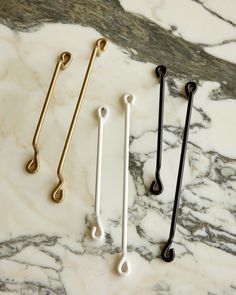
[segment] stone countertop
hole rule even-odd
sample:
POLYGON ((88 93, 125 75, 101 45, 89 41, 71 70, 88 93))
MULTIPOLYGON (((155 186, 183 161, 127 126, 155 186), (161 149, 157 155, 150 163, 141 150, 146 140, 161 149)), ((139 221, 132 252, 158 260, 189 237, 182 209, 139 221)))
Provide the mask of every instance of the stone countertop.
POLYGON ((135 295, 236 295, 236 134, 235 130, 236 62, 236 1, 187 0, 87 1, 78 0, 58 1, 1 0, 0 11, 0 189, 1 216, 0 231, 0 294, 135 295), (176 234, 174 242, 176 257, 172 263, 165 263, 160 258, 161 251, 168 236, 171 219, 184 122, 187 105, 183 90, 186 83, 191 80, 197 82, 198 90, 195 95, 176 234), (135 93, 136 100, 131 115, 128 240, 128 256, 132 269, 129 277, 118 277, 116 267, 121 245, 121 227, 123 172, 124 107, 121 100, 124 93, 135 93), (66 197, 62 204, 54 204, 50 199, 51 191, 57 182, 56 169, 94 43, 102 36, 109 40, 108 49, 95 62, 64 169, 66 197), (106 106, 111 110, 104 129, 104 157, 102 173, 101 216, 105 232, 105 240, 99 243, 92 242, 89 233, 93 221, 97 131, 96 109, 100 106, 106 106), (32 155, 32 138, 58 56, 65 50, 73 54, 73 62, 59 75, 39 140, 40 156, 40 171, 34 175, 27 174, 25 166, 32 155), (159 196, 150 195, 149 190, 155 170, 159 83, 155 75, 155 66, 164 63, 168 69, 166 88, 164 118, 162 176, 165 191, 159 196))

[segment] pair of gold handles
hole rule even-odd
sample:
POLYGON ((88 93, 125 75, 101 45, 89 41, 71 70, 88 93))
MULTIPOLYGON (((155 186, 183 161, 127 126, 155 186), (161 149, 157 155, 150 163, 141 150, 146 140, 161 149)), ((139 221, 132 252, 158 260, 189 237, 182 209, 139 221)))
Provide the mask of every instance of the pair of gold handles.
MULTIPOLYGON (((100 56, 102 52, 106 50, 108 42, 105 38, 99 38, 94 47, 87 69, 85 76, 78 99, 72 119, 67 135, 57 169, 58 184, 57 184, 52 193, 51 198, 55 203, 62 203, 65 197, 64 184, 64 180, 62 172, 64 164, 73 133, 85 93, 88 83, 92 68, 96 57, 100 56)), ((33 174, 38 172, 40 166, 39 161, 39 154, 38 141, 39 137, 48 107, 57 78, 60 71, 66 69, 70 63, 72 59, 71 53, 67 52, 63 52, 60 56, 56 65, 50 85, 47 94, 41 113, 39 119, 33 139, 32 146, 34 151, 34 155, 32 159, 27 163, 26 168, 27 172, 33 174)))

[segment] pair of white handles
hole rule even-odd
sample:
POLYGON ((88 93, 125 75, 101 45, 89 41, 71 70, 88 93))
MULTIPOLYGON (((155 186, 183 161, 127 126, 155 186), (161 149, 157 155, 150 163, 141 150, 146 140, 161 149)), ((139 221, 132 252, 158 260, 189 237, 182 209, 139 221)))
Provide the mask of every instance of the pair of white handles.
MULTIPOLYGON (((125 275, 129 274, 130 270, 130 265, 127 259, 127 235, 128 213, 128 185, 129 163, 129 155, 130 119, 130 115, 131 107, 134 103, 136 97, 132 94, 124 94, 125 114, 125 126, 124 149, 124 157, 123 190, 123 199, 122 222, 122 244, 121 246, 122 250, 121 257, 117 266, 117 270, 120 275, 125 275)), ((101 181, 102 158, 103 142, 103 127, 106 120, 109 112, 106 107, 100 107, 98 110, 98 118, 99 122, 98 129, 97 157, 96 173, 95 196, 95 223, 91 230, 91 237, 95 240, 101 240, 104 236, 104 231, 101 223, 100 212, 100 203, 101 181)))

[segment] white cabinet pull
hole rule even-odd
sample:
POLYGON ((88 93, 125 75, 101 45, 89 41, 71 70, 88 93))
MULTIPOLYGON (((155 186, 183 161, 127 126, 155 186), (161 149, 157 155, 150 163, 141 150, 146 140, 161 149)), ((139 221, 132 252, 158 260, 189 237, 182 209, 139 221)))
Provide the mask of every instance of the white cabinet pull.
POLYGON ((91 235, 92 239, 97 240, 101 240, 104 236, 104 231, 101 223, 100 212, 100 204, 101 182, 101 175, 102 165, 103 143, 103 130, 104 124, 108 116, 109 112, 108 108, 104 107, 99 107, 97 112, 98 118, 98 130, 97 151, 97 155, 96 174, 95 195, 95 209, 94 213, 95 217, 95 223, 92 227, 91 231, 91 235))
POLYGON ((124 149, 124 159, 123 192, 123 199, 122 222, 122 252, 121 257, 117 266, 117 270, 120 275, 128 275, 130 272, 130 264, 128 260, 127 259, 127 235, 128 213, 128 186, 129 164, 129 141, 130 133, 129 135, 130 127, 130 113, 131 107, 134 103, 135 99, 135 96, 131 94, 126 94, 124 97, 124 101, 126 109, 125 114, 125 126, 124 149))

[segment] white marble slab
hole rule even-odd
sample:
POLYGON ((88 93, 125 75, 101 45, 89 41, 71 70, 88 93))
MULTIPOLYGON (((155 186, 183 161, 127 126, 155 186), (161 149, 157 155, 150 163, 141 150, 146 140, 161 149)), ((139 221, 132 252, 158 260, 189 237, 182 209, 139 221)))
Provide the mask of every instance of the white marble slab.
MULTIPOLYGON (((96 60, 64 170, 66 197, 62 204, 53 204, 50 199, 50 193, 57 182, 56 169, 92 49, 95 41, 102 36, 93 29, 79 25, 57 24, 47 24, 32 32, 15 32, 3 25, 0 26, 0 143, 0 185, 1 189, 0 256, 0 294, 73 294, 145 295, 184 294, 209 295, 236 294, 236 197, 235 171, 236 165, 235 100, 213 100, 214 91, 220 90, 220 81, 200 81, 195 98, 184 177, 179 220, 175 240, 176 259, 171 263, 165 263, 159 258, 163 244, 168 238, 181 143, 181 134, 188 102, 181 94, 186 81, 175 79, 180 95, 174 98, 166 87, 164 123, 164 147, 162 177, 165 189, 161 196, 152 196, 147 192, 155 172, 155 160, 159 82, 154 74, 155 64, 134 61, 123 49, 110 42, 107 51, 96 60), (132 109, 131 124, 129 201, 128 254, 132 269, 129 277, 119 277, 115 271, 121 243, 121 230, 124 112, 122 97, 127 91, 136 94, 136 103, 132 109), (104 129, 104 155, 101 203, 101 216, 106 235, 105 241, 97 244, 90 239, 89 234, 94 206, 94 196, 97 130, 96 109, 103 105, 109 107, 110 115, 104 129), (29 175, 24 168, 32 154, 31 141, 57 58, 63 50, 71 51, 74 60, 67 70, 60 73, 39 141, 41 166, 37 175, 29 175)), ((122 6, 129 11, 141 14, 167 29, 177 26, 173 33, 193 43, 199 43, 211 54, 232 62, 236 61, 235 51, 226 46, 235 46, 236 29, 233 25, 208 12, 205 6, 235 23, 234 1, 227 1, 223 8, 221 1, 202 1, 204 6, 194 1, 167 1, 121 1, 122 6)))

